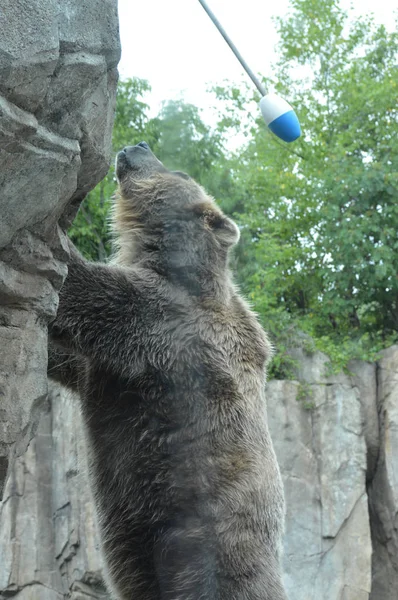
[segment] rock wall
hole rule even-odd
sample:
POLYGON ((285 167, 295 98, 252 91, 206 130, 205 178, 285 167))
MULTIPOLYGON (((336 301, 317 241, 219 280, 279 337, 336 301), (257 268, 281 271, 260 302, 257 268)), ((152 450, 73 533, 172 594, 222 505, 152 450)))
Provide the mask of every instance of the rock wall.
POLYGON ((4 498, 0 511, 0 599, 16 596, 20 600, 59 600, 65 598, 73 600, 103 599, 107 598, 101 579, 101 560, 91 494, 87 483, 83 442, 82 426, 76 398, 54 391, 49 397, 40 421, 37 433, 25 453, 16 459, 6 486, 4 498))
POLYGON ((46 362, 47 322, 55 314, 58 291, 66 273, 65 261, 67 257, 58 220, 64 225, 72 218, 81 200, 103 177, 108 169, 117 77, 116 67, 120 53, 116 0, 1 0, 0 17, 0 362, 0 495, 10 459, 23 454, 36 429, 39 415, 47 396, 46 362))
POLYGON ((398 596, 398 345, 384 352, 376 364, 353 361, 349 366, 350 375, 327 376, 327 358, 319 352, 310 357, 299 351, 295 352, 298 362, 297 381, 271 381, 268 385, 268 411, 271 431, 284 480, 287 508, 284 553, 284 579, 289 598, 299 600, 397 600, 398 596))
MULTIPOLYGON (((303 600, 366 600, 370 599, 372 548, 366 485, 367 455, 364 413, 357 379, 363 374, 370 382, 369 392, 376 403, 376 365, 356 365, 358 376, 348 377, 344 375, 328 378, 324 376, 325 364, 322 355, 316 355, 312 360, 301 356, 300 383, 292 381, 270 381, 268 389, 270 427, 284 481, 287 504, 286 532, 284 554, 285 583, 289 598, 303 600)), ((377 427, 377 420, 371 425, 377 427)))
MULTIPOLYGON (((377 364, 354 362, 350 365, 350 375, 326 376, 327 358, 319 353, 309 357, 298 351, 297 381, 270 381, 268 385, 268 410, 270 426, 284 481, 287 507, 284 559, 284 577, 289 600, 397 600, 398 582, 398 345, 385 351, 377 364)), ((0 518, 0 600, 13 596, 19 600, 71 598, 75 600, 102 599, 108 598, 101 582, 101 563, 92 501, 87 484, 84 447, 77 399, 60 392, 51 394, 37 433, 27 451, 16 460, 6 487, 0 518)))
POLYGON ((369 493, 370 519, 373 543, 374 558, 372 566, 372 574, 373 582, 371 600, 396 600, 398 596, 398 347, 394 346, 384 353, 383 360, 379 361, 378 376, 377 405, 380 427, 380 450, 374 476, 369 483, 369 493))

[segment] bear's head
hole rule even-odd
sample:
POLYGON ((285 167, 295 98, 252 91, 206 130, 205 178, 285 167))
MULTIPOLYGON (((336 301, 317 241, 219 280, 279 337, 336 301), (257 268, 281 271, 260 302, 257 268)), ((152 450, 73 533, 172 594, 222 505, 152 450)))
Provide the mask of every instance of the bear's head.
POLYGON ((169 171, 156 157, 144 141, 134 146, 127 147, 118 153, 116 161, 116 173, 119 185, 114 208, 113 221, 118 249, 117 262, 126 266, 139 263, 143 265, 148 265, 165 275, 191 286, 200 286, 207 279, 213 277, 222 277, 227 270, 228 250, 239 240, 239 230, 234 222, 225 216, 200 185, 184 173, 177 171, 169 171))

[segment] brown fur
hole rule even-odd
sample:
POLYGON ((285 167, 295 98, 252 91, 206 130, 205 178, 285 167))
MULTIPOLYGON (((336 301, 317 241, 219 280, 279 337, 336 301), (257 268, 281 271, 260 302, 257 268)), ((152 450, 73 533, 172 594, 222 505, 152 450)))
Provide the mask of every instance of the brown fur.
POLYGON ((229 249, 240 237, 236 225, 225 217, 200 186, 185 175, 167 171, 143 143, 119 153, 117 167, 120 189, 114 208, 114 226, 117 237, 117 253, 112 265, 88 264, 72 247, 69 274, 61 291, 58 315, 51 329, 49 375, 79 390, 87 434, 93 483, 110 588, 115 598, 123 600, 286 600, 281 581, 279 559, 284 507, 281 480, 268 430, 264 393, 266 364, 271 348, 256 319, 233 285, 228 268, 229 249), (63 350, 54 353, 55 344, 63 350))

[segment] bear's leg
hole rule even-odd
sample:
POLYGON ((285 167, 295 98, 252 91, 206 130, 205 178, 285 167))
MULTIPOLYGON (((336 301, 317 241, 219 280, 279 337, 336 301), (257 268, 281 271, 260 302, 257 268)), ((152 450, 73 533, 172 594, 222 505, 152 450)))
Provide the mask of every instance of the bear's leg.
POLYGON ((129 375, 128 368, 141 357, 142 345, 134 343, 138 330, 141 338, 145 335, 144 316, 151 322, 150 310, 153 305, 156 292, 156 282, 151 280, 150 285, 145 281, 145 274, 132 268, 126 271, 110 266, 88 262, 81 256, 70 241, 71 258, 68 267, 68 274, 60 292, 58 312, 56 318, 49 328, 50 339, 59 346, 73 353, 92 359, 98 364, 111 369, 121 375, 129 375), (122 372, 125 367, 126 373, 122 372))

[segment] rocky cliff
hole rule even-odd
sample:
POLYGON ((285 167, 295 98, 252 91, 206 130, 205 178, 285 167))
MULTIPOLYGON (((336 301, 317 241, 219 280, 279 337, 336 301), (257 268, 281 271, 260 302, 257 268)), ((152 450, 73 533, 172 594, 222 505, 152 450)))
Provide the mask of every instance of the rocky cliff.
MULTIPOLYGON (((287 508, 284 560, 285 583, 290 600, 398 600, 398 345, 384 352, 377 364, 355 362, 350 365, 350 374, 327 377, 327 358, 318 352, 310 357, 298 351, 297 381, 270 381, 268 385, 268 410, 270 426, 285 485, 287 508)), ((57 391, 50 396, 36 434, 27 451, 16 460, 6 487, 0 518, 0 599, 14 597, 19 600, 103 599, 107 597, 101 582, 101 563, 92 501, 87 483, 84 448, 77 399, 57 391)))
POLYGON ((65 261, 67 257, 58 223, 59 219, 65 224, 71 218, 84 195, 102 179, 108 169, 117 77, 116 67, 120 53, 116 0, 1 0, 0 18, 0 341, 0 493, 10 459, 23 455, 36 429, 39 415, 47 396, 46 364, 47 360, 47 322, 55 314, 58 290, 66 273, 65 261))

